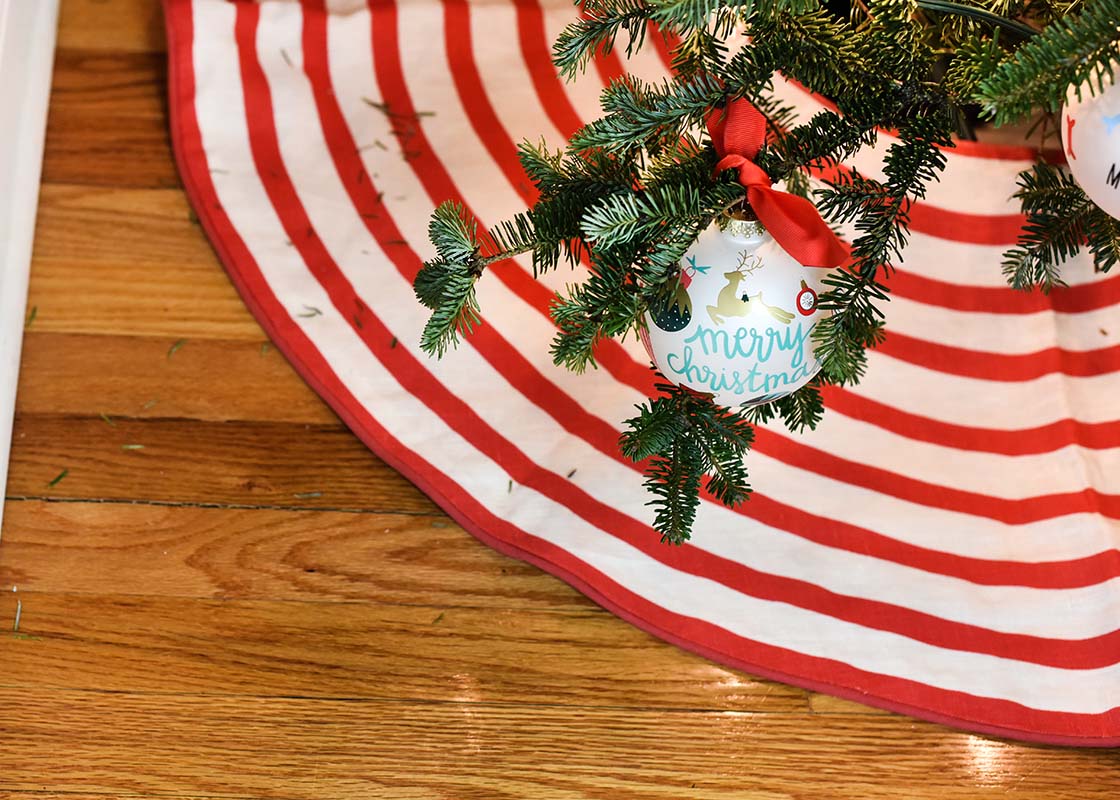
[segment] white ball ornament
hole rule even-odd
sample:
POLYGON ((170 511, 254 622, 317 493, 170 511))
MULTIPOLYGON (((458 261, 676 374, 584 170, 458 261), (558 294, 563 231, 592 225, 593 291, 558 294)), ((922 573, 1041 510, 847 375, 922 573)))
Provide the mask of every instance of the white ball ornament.
POLYGON ((1082 86, 1080 100, 1071 86, 1062 116, 1061 127, 1062 144, 1071 173, 1090 199, 1111 216, 1120 218, 1120 91, 1110 78, 1106 78, 1103 91, 1091 90, 1088 84, 1082 86))
POLYGON ((731 219, 723 231, 714 224, 701 234, 682 259, 682 279, 672 294, 646 315, 646 345, 655 364, 665 377, 678 384, 712 396, 716 402, 731 407, 760 405, 784 396, 807 384, 820 369, 811 336, 814 326, 826 313, 818 309, 818 297, 829 270, 805 267, 792 258, 758 222, 731 219))

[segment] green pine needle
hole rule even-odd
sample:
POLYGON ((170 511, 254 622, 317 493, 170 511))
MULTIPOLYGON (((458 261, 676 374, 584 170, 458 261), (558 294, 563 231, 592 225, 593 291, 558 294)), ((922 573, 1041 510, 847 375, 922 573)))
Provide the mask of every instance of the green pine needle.
POLYGON ((179 339, 171 345, 167 352, 166 358, 169 359, 180 349, 187 343, 187 339, 179 339))

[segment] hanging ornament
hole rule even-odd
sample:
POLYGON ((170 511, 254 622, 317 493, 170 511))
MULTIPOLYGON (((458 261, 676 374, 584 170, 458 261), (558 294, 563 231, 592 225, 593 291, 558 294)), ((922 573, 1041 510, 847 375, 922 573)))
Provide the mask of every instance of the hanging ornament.
POLYGON ((707 129, 717 156, 716 174, 733 169, 746 192, 745 201, 758 220, 730 218, 723 229, 713 223, 691 246, 681 262, 681 277, 666 296, 652 305, 642 339, 660 372, 675 383, 713 396, 717 403, 729 406, 755 406, 787 395, 809 382, 819 370, 811 334, 822 313, 817 306, 822 277, 847 258, 844 247, 809 200, 774 189, 768 175, 754 161, 766 137, 766 118, 748 100, 740 99, 707 114, 707 129))
POLYGON ((825 312, 818 310, 817 296, 828 270, 802 266, 780 246, 759 222, 731 219, 722 231, 716 224, 704 231, 682 259, 682 277, 671 294, 671 309, 689 309, 687 320, 679 313, 650 311, 644 340, 658 369, 671 381, 714 397, 716 402, 729 406, 754 406, 785 396, 809 382, 821 367, 814 355, 812 329, 825 312), (676 299, 683 292, 683 302, 676 299))
POLYGON ((1090 199, 1111 216, 1120 218, 1120 90, 1109 77, 1102 91, 1091 90, 1089 83, 1081 86, 1081 100, 1071 86, 1062 116, 1061 129, 1062 144, 1070 171, 1090 199))

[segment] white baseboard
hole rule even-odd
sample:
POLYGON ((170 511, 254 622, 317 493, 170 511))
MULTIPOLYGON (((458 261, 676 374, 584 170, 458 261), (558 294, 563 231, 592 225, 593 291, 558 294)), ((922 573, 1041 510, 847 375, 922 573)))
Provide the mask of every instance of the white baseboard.
MULTIPOLYGON (((6 487, 7 470, 10 448, 32 245, 41 171, 43 146, 56 36, 58 0, 0 0, 0 487, 6 487)), ((1 522, 4 503, 0 501, 1 522)))

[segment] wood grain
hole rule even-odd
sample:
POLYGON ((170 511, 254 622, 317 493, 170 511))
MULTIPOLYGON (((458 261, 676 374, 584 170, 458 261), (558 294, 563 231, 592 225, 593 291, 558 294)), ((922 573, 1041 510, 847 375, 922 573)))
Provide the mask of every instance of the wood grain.
POLYGON ((343 509, 431 514, 437 507, 397 473, 377 459, 356 438, 339 425, 291 425, 266 422, 210 422, 170 419, 120 419, 111 425, 102 419, 38 415, 15 417, 8 496, 208 504, 253 507, 343 509), (68 473, 54 485, 49 485, 64 469, 68 473))
POLYGON ((166 118, 167 90, 163 55, 136 53, 125 54, 101 49, 59 50, 54 67, 54 81, 45 142, 44 180, 50 183, 62 183, 141 188, 178 187, 179 179, 171 154, 166 118))
POLYGON ((98 417, 145 419, 166 418, 214 421, 259 421, 341 426, 336 416, 298 376, 277 350, 263 341, 223 340, 161 336, 148 337, 52 333, 35 329, 24 334, 23 369, 16 410, 23 417, 38 414, 98 417), (222 364, 221 375, 215 373, 214 364, 222 364))
POLYGON ((16 501, 7 503, 0 556, 0 598, 6 598, 9 585, 25 591, 231 599, 336 600, 452 607, 584 610, 594 605, 563 583, 526 564, 505 557, 481 545, 441 513, 432 515, 368 514, 80 502, 16 501))
POLYGON ((1031 747, 958 732, 743 675, 657 642, 542 572, 484 548, 353 438, 266 342, 228 281, 179 191, 166 130, 164 45, 156 0, 63 0, 31 290, 37 318, 27 333, 0 565, 0 798, 89 800, 108 797, 497 799, 512 798, 758 798, 768 800, 1015 797, 1030 800, 1113 798, 1120 794, 1120 752, 1031 747))
MULTIPOLYGON (((31 690, 80 687, 99 691, 330 698, 370 698, 451 702, 464 700, 467 685, 471 702, 622 707, 807 712, 805 691, 750 678, 664 645, 636 628, 620 628, 614 618, 594 607, 567 611, 296 601, 191 600, 186 598, 68 595, 21 591, 21 636, 6 651, 3 685, 31 690)), ((15 598, 6 596, 0 606, 0 620, 11 619, 15 598)))
POLYGON ((484 704, 472 701, 477 687, 468 680, 456 683, 462 701, 449 703, 124 694, 0 689, 11 746, 0 750, 0 786, 37 789, 48 774, 51 788, 112 793, 141 792, 306 798, 611 798, 819 798, 868 800, 917 796, 962 800, 1008 794, 1033 800, 1083 800, 1114 797, 1120 771, 1115 758, 1071 750, 1020 747, 923 725, 909 732, 906 742, 898 740, 899 721, 892 717, 721 712, 703 713, 629 709, 484 704))
POLYGON ((30 282, 29 306, 37 308, 33 329, 39 331, 102 333, 263 341, 265 336, 234 290, 197 224, 192 221, 184 195, 176 190, 143 190, 64 185, 44 185, 41 194, 30 282))
POLYGON ((109 53, 163 53, 166 48, 163 26, 163 18, 158 0, 63 0, 60 10, 58 49, 64 55, 71 50, 92 49, 109 53))

